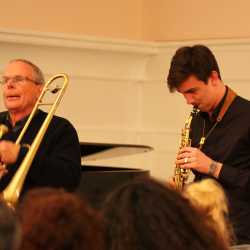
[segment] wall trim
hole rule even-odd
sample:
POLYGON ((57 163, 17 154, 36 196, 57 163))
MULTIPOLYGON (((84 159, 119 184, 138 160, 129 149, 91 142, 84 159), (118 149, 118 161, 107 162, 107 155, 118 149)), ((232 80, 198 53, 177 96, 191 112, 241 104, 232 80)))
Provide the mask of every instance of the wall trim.
POLYGON ((115 39, 103 38, 88 36, 72 35, 60 33, 39 32, 29 31, 25 31, 5 29, 0 29, 0 41, 4 42, 17 43, 37 45, 62 47, 71 48, 87 49, 100 50, 107 50, 121 52, 129 52, 138 54, 153 55, 157 54, 158 52, 157 44, 153 42, 147 42, 133 41, 122 39, 115 39))
POLYGON ((250 45, 250 38, 229 38, 225 39, 211 39, 193 40, 173 41, 159 41, 157 42, 158 48, 163 48, 161 49, 168 48, 173 48, 178 47, 191 45, 196 44, 204 44, 210 46, 217 46, 222 47, 226 46, 227 47, 231 46, 246 45, 250 45))
POLYGON ((60 33, 46 32, 42 32, 26 30, 19 30, 12 29, 0 28, 0 41, 3 42, 17 43, 37 45, 52 46, 61 47, 78 48, 87 49, 102 50, 106 50, 135 53, 149 55, 155 55, 159 53, 159 49, 180 47, 181 46, 195 44, 205 44, 211 46, 225 46, 250 45, 250 38, 242 38, 212 39, 193 40, 171 41, 151 41, 153 42, 145 41, 132 40, 120 39, 116 39, 100 37, 80 35, 76 35, 60 33))

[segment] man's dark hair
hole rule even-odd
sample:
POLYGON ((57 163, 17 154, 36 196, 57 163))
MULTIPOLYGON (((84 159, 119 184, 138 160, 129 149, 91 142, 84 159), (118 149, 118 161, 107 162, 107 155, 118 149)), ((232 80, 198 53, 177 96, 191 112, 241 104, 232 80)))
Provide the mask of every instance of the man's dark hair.
POLYGON ((183 82, 191 75, 195 76, 198 79, 206 83, 213 70, 217 72, 220 79, 221 79, 219 68, 216 59, 211 50, 207 47, 203 45, 195 45, 191 47, 189 46, 182 47, 178 49, 172 59, 167 80, 168 87, 170 92, 174 92, 180 85, 183 82))

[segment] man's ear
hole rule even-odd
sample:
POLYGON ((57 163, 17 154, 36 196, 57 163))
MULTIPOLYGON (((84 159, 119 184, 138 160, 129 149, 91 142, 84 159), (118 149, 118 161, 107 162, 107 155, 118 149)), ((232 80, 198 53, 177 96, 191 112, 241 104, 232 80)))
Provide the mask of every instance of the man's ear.
POLYGON ((41 93, 43 89, 45 84, 39 84, 39 90, 41 93))
POLYGON ((214 86, 217 85, 219 78, 218 72, 214 70, 213 70, 210 75, 211 82, 214 86))
POLYGON ((37 97, 39 97, 43 89, 44 85, 45 84, 38 84, 40 85, 36 85, 38 86, 37 93, 37 97))

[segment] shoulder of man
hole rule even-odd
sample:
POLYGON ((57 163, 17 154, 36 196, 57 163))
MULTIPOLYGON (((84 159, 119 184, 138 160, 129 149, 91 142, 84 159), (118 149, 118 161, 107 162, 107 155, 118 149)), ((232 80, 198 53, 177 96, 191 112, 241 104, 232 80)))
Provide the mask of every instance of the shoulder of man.
MULTIPOLYGON (((75 130, 74 126, 73 125, 68 119, 55 115, 54 115, 50 124, 51 129, 52 128, 59 129, 61 127, 67 127, 72 129, 75 130)), ((46 117, 46 116, 48 113, 41 110, 39 110, 39 116, 41 116, 44 120, 46 117)))
POLYGON ((250 112, 250 100, 247 99, 241 96, 236 96, 236 97, 233 103, 232 102, 233 106, 237 107, 237 109, 240 109, 248 112, 249 110, 250 112))

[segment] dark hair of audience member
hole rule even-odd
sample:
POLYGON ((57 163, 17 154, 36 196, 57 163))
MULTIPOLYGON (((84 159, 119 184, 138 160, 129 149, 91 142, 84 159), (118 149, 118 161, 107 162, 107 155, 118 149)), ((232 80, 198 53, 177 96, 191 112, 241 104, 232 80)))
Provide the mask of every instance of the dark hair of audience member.
POLYGON ((1 201, 0 202, 0 249, 3 250, 14 250, 18 249, 19 246, 21 241, 21 231, 19 222, 17 217, 13 210, 9 207, 7 206, 5 202, 1 201))
POLYGON ((72 193, 69 193, 61 189, 45 188, 38 188, 27 192, 27 193, 18 209, 23 233, 23 239, 20 250, 85 250, 99 250, 103 249, 103 242, 101 224, 101 216, 91 208, 88 205, 83 199, 72 193))
POLYGON ((155 249, 160 250, 209 250, 228 249, 226 244, 219 238, 214 230, 204 223, 205 216, 194 209, 186 198, 176 191, 151 178, 139 178, 136 180, 126 184, 114 191, 105 203, 103 208, 104 222, 104 229, 106 250, 151 250, 155 249))

